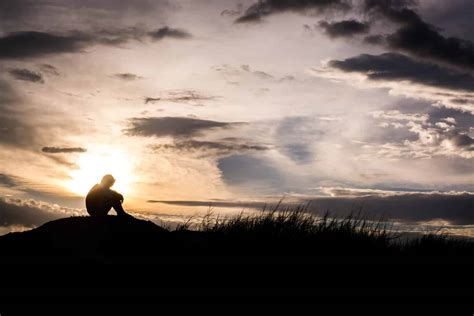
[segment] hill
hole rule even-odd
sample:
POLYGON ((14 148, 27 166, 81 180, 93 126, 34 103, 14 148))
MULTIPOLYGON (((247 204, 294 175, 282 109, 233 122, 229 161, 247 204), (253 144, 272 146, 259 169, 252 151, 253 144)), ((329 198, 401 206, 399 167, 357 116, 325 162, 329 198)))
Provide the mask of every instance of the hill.
POLYGON ((164 257, 189 256, 247 256, 316 257, 329 256, 410 258, 423 256, 452 257, 474 257, 474 243, 466 239, 456 239, 440 234, 425 235, 407 240, 402 240, 379 222, 372 222, 356 216, 339 219, 326 217, 318 219, 297 210, 285 212, 266 212, 256 216, 242 216, 227 220, 211 219, 207 218, 191 231, 186 224, 172 231, 165 229, 149 221, 111 216, 101 218, 85 217, 72 217, 52 221, 29 231, 13 233, 0 237, 0 257, 5 261, 11 260, 20 261, 25 257, 30 262, 44 261, 65 262, 112 262, 119 260, 159 260, 164 257))
POLYGON ((467 240, 454 239, 443 235, 429 235, 403 241, 380 223, 353 217, 343 219, 315 218, 298 211, 283 212, 265 212, 256 216, 242 216, 226 220, 206 218, 191 230, 186 223, 171 232, 149 221, 111 216, 102 218, 73 217, 56 220, 29 231, 13 233, 0 237, 0 267, 2 274, 0 285, 0 306, 16 302, 15 311, 26 303, 31 304, 56 306, 57 302, 80 304, 86 302, 93 305, 90 310, 108 302, 120 307, 132 303, 149 304, 167 304, 171 301, 182 303, 201 304, 207 302, 233 303, 238 302, 284 304, 290 303, 347 304, 399 303, 412 304, 439 302, 457 304, 469 304, 474 296, 472 267, 474 262, 473 243, 467 240))

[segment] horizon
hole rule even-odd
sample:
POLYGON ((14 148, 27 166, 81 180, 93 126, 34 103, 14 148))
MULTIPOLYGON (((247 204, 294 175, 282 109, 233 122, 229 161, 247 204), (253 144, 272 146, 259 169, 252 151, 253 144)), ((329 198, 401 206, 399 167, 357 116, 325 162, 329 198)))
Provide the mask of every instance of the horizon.
POLYGON ((123 2, 105 0, 77 2, 70 0, 8 0, 0 2, 0 235, 32 227, 60 217, 85 215, 84 196, 106 174, 111 173, 117 180, 113 188, 125 196, 124 209, 154 221, 176 221, 183 217, 205 214, 210 208, 226 216, 260 209, 266 204, 275 204, 284 197, 284 205, 311 203, 313 213, 329 209, 341 214, 362 207, 373 217, 386 216, 408 232, 444 228, 451 234, 474 236, 474 67, 473 2, 466 0, 443 1, 348 1, 344 0, 293 2, 244 0, 240 1, 142 0, 123 2))

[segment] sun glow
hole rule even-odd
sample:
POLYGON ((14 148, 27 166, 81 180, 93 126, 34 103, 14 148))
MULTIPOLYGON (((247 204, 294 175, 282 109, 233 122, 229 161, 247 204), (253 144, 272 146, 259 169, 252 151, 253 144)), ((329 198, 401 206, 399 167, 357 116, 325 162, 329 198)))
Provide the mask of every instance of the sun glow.
POLYGON ((124 194, 130 193, 132 189, 133 177, 133 165, 132 161, 128 155, 116 149, 110 149, 104 150, 103 147, 101 151, 89 151, 81 155, 76 162, 78 168, 71 171, 70 174, 71 180, 68 181, 65 186, 74 193, 85 196, 93 185, 100 182, 101 178, 106 174, 112 174, 116 180, 113 189, 124 194))

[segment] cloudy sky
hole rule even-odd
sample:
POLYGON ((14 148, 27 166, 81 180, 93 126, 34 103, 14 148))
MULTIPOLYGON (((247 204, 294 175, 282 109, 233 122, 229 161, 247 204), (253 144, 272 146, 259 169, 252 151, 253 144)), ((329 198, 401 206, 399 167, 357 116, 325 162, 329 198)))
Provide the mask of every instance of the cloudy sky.
POLYGON ((470 0, 297 0, 168 0, 115 1, 111 0, 1 0, 0 13, 0 233, 33 226, 58 217, 83 214, 83 195, 107 172, 117 177, 116 189, 125 194, 125 208, 143 216, 191 215, 212 205, 218 210, 240 211, 245 207, 258 207, 284 197, 287 203, 311 203, 311 209, 344 212, 361 206, 373 216, 383 215, 407 225, 441 224, 470 235, 474 220, 474 32, 474 2, 470 0))

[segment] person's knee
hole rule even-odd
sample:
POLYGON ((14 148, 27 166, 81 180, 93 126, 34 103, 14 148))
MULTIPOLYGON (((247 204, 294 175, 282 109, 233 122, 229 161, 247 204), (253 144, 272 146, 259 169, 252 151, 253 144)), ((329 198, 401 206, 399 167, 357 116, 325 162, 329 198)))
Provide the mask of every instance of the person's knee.
POLYGON ((115 208, 117 207, 121 208, 122 206, 122 204, 120 200, 119 199, 115 199, 111 201, 111 206, 115 208))

